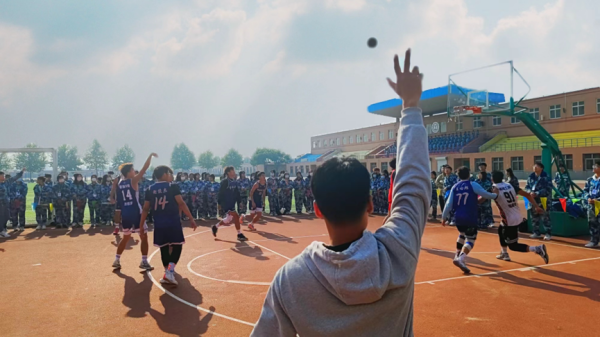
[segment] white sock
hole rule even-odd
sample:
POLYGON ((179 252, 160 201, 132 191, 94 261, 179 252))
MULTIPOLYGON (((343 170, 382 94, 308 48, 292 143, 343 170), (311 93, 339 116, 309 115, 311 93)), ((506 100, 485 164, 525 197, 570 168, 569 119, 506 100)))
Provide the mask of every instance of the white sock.
POLYGON ((116 260, 120 260, 121 255, 120 254, 116 254, 116 260))
POLYGON ((147 255, 142 255, 142 260, 143 262, 147 262, 147 255))
POLYGON ((173 263, 169 263, 168 268, 169 271, 174 272, 175 270, 175 264, 173 263))
POLYGON ((241 228, 240 230, 237 230, 237 232, 238 234, 242 234, 241 228))
POLYGON ((215 226, 217 228, 219 228, 221 225, 222 224, 220 220, 215 226))
POLYGON ((508 253, 508 251, 507 247, 501 247, 502 254, 503 253, 505 254, 508 253))

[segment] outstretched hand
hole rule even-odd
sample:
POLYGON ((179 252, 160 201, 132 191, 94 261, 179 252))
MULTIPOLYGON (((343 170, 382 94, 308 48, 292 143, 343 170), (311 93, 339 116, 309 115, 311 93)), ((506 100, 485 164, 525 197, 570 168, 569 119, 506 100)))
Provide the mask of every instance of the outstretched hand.
POLYGON ((158 158, 158 155, 155 153, 151 153, 150 156, 156 158, 158 158))
POLYGON ((403 108, 413 107, 417 107, 422 93, 422 80, 423 76, 419 71, 419 69, 416 65, 410 72, 410 66, 411 48, 406 50, 404 62, 404 71, 400 68, 399 63, 398 56, 394 55, 394 68, 396 75, 396 82, 394 83, 391 79, 387 78, 387 80, 390 86, 400 97, 403 101, 403 108))

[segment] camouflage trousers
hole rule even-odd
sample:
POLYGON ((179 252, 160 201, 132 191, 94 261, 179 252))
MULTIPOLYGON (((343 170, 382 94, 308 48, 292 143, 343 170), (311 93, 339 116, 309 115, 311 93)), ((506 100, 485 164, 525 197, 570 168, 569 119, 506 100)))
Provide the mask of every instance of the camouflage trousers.
POLYGON ((104 223, 112 221, 114 216, 115 210, 115 206, 114 204, 106 203, 101 203, 100 208, 100 218, 101 222, 105 222, 104 223))
POLYGON ((278 192, 273 192, 268 195, 269 207, 269 213, 274 216, 278 214, 279 214, 279 199, 277 193, 278 192))
POLYGON ((494 220, 492 210, 491 202, 492 201, 488 200, 483 203, 478 205, 478 227, 482 229, 488 227, 488 225, 493 224, 494 220))
POLYGON ((70 211, 70 202, 58 202, 54 203, 54 208, 56 215, 56 225, 59 226, 68 226, 70 223, 70 215, 69 217, 70 211))
POLYGON ((597 217, 595 213, 595 208, 593 204, 588 204, 588 217, 589 227, 590 237, 591 235, 590 241, 596 243, 600 242, 600 212, 597 217))
POLYGON ((313 206, 314 198, 312 194, 306 194, 303 200, 306 211, 307 212, 312 212, 313 210, 313 206))
POLYGON ((279 196, 279 207, 285 210, 281 213, 288 214, 289 214, 291 210, 292 192, 287 193, 282 191, 279 196))
POLYGON ((195 202, 196 214, 192 214, 198 217, 196 218, 206 218, 208 217, 207 213, 206 196, 203 194, 197 194, 195 200, 195 202))
POLYGON ((76 223, 83 224, 84 216, 85 209, 87 200, 84 198, 82 199, 77 199, 73 201, 73 223, 76 223))
MULTIPOLYGON (((541 215, 533 211, 529 213, 531 213, 531 217, 533 232, 535 234, 540 235, 540 226, 543 226, 547 234, 552 235, 552 229, 551 224, 549 218, 548 212, 543 212, 541 215)), ((538 205, 543 208, 542 203, 540 198, 536 198, 535 200, 538 205)))
POLYGON ((207 214, 209 218, 216 218, 218 209, 217 202, 217 195, 212 196, 210 194, 207 198, 207 214))
POLYGON ((305 194, 303 191, 299 190, 294 190, 294 195, 296 212, 298 213, 302 213, 302 207, 304 203, 305 194))
POLYGON ((386 214, 387 212, 387 199, 385 198, 385 194, 383 190, 373 190, 372 192, 372 196, 374 207, 374 214, 386 214))
POLYGON ((435 218, 437 217, 437 213, 438 199, 436 195, 434 194, 432 197, 430 204, 431 211, 431 215, 435 218))
POLYGON ((38 204, 36 207, 35 211, 36 215, 36 221, 38 225, 47 225, 48 219, 52 217, 51 216, 49 209, 49 205, 47 204, 38 204))
POLYGON ((95 225, 100 223, 100 212, 101 202, 97 200, 93 200, 88 202, 88 205, 90 217, 90 221, 92 225, 95 225))
POLYGON ((237 205, 237 211, 239 215, 244 214, 246 214, 248 209, 248 197, 247 195, 245 196, 240 196, 240 200, 237 205))
POLYGON ((13 228, 19 227, 24 227, 25 225, 25 213, 26 201, 24 200, 14 200, 11 202, 10 213, 10 218, 13 228))

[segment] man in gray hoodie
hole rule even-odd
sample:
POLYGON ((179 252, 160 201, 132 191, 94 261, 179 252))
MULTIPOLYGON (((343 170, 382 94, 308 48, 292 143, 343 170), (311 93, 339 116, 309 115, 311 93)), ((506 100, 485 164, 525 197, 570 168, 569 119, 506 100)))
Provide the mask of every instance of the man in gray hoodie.
POLYGON ((402 72, 396 55, 394 62, 397 79, 396 83, 388 79, 389 84, 401 97, 404 105, 398 133, 397 160, 397 171, 394 183, 391 212, 386 223, 374 233, 367 230, 368 216, 373 209, 373 203, 369 193, 369 173, 361 163, 354 159, 332 159, 326 162, 313 174, 312 187, 315 200, 314 209, 317 216, 324 219, 331 243, 314 242, 277 272, 267 294, 260 317, 251 336, 339 336, 413 336, 413 300, 415 272, 419 255, 422 235, 431 198, 430 167, 428 153, 427 134, 418 104, 422 90, 422 77, 417 67, 410 71, 410 50, 407 50, 402 72))

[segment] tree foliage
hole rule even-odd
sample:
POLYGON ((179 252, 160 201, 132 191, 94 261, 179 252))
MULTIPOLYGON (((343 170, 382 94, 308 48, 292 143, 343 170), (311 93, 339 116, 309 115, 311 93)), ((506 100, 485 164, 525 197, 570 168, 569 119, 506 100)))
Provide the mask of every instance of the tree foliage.
POLYGON ((224 156, 221 160, 221 164, 223 167, 228 166, 232 166, 237 169, 241 168, 241 166, 243 162, 243 158, 241 154, 236 150, 234 149, 230 149, 224 156))
POLYGON ((183 143, 175 146, 171 156, 171 165, 173 169, 189 170, 196 165, 196 160, 194 155, 192 151, 183 143))
POLYGON ((13 162, 11 157, 6 153, 0 153, 0 171, 5 171, 9 170, 13 168, 13 162))
POLYGON ((119 165, 123 164, 124 163, 133 163, 135 159, 135 154, 131 147, 128 147, 130 146, 126 144, 122 147, 117 149, 116 154, 112 157, 112 161, 111 166, 115 169, 117 169, 119 165))
POLYGON ((258 148, 252 156, 250 163, 254 166, 264 164, 268 159, 274 163, 278 164, 282 164, 287 163, 291 161, 291 155, 287 154, 282 151, 276 149, 262 148, 258 148))
POLYGON ((206 169, 210 169, 215 167, 219 165, 220 161, 218 157, 214 156, 214 155, 211 151, 207 151, 200 154, 198 160, 198 165, 203 168, 206 169))
MULTIPOLYGON (((44 170, 47 162, 45 153, 27 152, 23 152, 17 154, 14 161, 15 167, 18 171, 25 166, 31 177, 31 173, 35 172, 39 172, 44 170)), ((30 143, 25 146, 28 148, 39 148, 35 143, 30 143)))
POLYGON ((94 169, 98 175, 98 170, 106 167, 108 163, 107 153, 103 149, 99 142, 95 138, 92 144, 86 153, 83 159, 89 168, 94 169))
POLYGON ((71 171, 75 171, 80 169, 80 167, 83 163, 79 157, 77 147, 70 146, 66 144, 62 144, 58 149, 57 154, 58 167, 62 170, 71 171))

